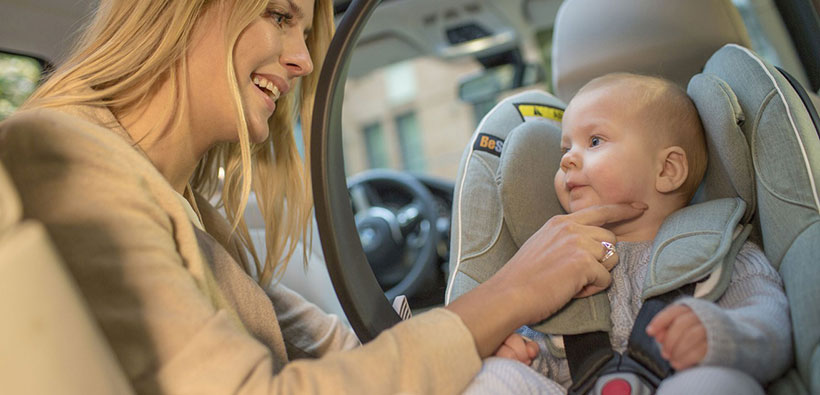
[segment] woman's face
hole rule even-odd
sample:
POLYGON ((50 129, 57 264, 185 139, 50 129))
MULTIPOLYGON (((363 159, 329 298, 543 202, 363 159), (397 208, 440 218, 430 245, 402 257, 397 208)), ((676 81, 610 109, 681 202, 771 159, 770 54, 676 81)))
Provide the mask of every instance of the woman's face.
MULTIPOLYGON (((268 120, 276 109, 276 100, 294 87, 298 78, 311 73, 313 66, 305 41, 313 19, 314 0, 271 0, 262 15, 255 19, 241 32, 234 46, 233 59, 239 91, 242 100, 251 142, 262 142, 269 135, 268 120)), ((191 48, 188 53, 188 83, 192 132, 197 140, 210 144, 226 141, 238 141, 235 116, 226 71, 228 66, 225 56, 227 49, 225 41, 230 2, 220 2, 207 10, 194 29, 191 48)))

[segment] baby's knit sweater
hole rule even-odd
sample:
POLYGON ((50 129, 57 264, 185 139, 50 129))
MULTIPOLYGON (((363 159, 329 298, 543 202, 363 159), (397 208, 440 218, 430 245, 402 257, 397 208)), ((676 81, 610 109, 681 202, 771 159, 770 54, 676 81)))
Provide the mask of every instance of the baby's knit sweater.
MULTIPOLYGON (((788 306, 780 277, 757 246, 747 242, 738 253, 729 285, 725 293, 714 303, 689 297, 678 300, 674 304, 683 304, 691 308, 705 326, 707 334, 708 351, 701 365, 725 366, 745 372, 763 384, 781 375, 789 365, 792 358, 791 328, 788 306)), ((651 250, 652 241, 642 242, 620 242, 615 245, 621 259, 612 271, 612 283, 607 293, 611 306, 611 318, 613 326, 610 338, 614 351, 625 352, 633 324, 642 304, 641 295, 651 250)), ((525 326, 519 332, 538 342, 541 348, 540 355, 533 361, 532 368, 565 387, 571 384, 570 373, 566 359, 553 356, 547 349, 548 337, 525 326)))

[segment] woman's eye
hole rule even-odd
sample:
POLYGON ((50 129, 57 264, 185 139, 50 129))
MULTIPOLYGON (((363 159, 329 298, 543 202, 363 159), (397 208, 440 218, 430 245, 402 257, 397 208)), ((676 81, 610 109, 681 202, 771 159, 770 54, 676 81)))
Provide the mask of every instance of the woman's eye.
POLYGON ((266 11, 267 16, 273 20, 277 25, 282 26, 286 25, 293 17, 291 14, 286 13, 274 10, 266 11))
POLYGON ((595 136, 592 136, 590 140, 590 146, 593 147, 597 146, 601 143, 601 139, 599 137, 595 136))

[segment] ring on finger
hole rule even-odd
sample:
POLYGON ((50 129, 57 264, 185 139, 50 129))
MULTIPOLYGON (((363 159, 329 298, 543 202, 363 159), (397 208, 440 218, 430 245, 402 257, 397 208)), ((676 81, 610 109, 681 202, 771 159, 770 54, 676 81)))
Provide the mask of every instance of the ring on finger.
POLYGON ((602 263, 614 255, 616 251, 614 245, 611 243, 602 240, 601 245, 603 246, 606 251, 603 257, 599 262, 602 263))

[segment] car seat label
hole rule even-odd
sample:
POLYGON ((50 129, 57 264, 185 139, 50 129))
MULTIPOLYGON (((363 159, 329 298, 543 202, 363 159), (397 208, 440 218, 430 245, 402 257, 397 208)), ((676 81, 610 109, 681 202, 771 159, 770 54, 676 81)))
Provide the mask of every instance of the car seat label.
POLYGON ((472 148, 475 150, 487 152, 496 156, 500 157, 503 148, 504 140, 492 135, 481 133, 479 133, 472 148))
POLYGON ((557 122, 561 122, 563 116, 564 110, 560 108, 541 104, 519 103, 515 105, 523 121, 526 121, 534 117, 542 118, 552 120, 557 122))

